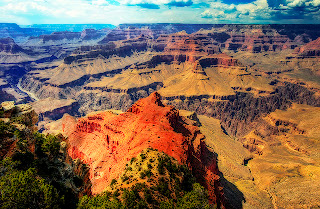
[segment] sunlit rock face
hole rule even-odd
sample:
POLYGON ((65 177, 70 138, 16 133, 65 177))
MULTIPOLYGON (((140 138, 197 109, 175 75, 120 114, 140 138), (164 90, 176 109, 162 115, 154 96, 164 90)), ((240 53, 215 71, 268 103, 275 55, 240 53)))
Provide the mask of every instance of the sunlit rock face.
POLYGON ((136 103, 125 113, 118 115, 108 112, 104 112, 91 114, 86 117, 77 120, 71 117, 65 117, 63 124, 64 133, 68 136, 68 141, 70 145, 68 151, 73 158, 79 158, 90 165, 90 178, 92 182, 92 193, 95 194, 101 193, 110 183, 112 179, 116 179, 121 173, 131 158, 136 156, 143 150, 147 148, 153 148, 163 152, 177 159, 180 164, 187 164, 194 174, 198 181, 208 189, 210 197, 210 201, 214 203, 218 202, 223 203, 223 193, 219 181, 217 164, 213 153, 208 150, 204 141, 204 137, 200 132, 197 126, 191 125, 195 122, 179 116, 179 111, 172 107, 163 105, 160 99, 160 95, 155 92, 148 97, 140 100, 136 103))

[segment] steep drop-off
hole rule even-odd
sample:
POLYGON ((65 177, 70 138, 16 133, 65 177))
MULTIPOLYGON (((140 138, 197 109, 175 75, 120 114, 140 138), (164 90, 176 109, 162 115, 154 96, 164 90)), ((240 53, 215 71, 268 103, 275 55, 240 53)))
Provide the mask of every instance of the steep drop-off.
POLYGON ((198 182, 208 189, 211 203, 217 203, 222 206, 224 199, 222 189, 219 182, 217 163, 213 153, 208 150, 204 141, 204 137, 201 133, 198 127, 192 125, 188 119, 179 116, 179 112, 172 107, 163 105, 160 99, 160 95, 155 92, 148 97, 140 100, 135 104, 126 112, 120 115, 116 115, 110 112, 104 112, 88 115, 87 117, 76 120, 71 117, 65 117, 63 125, 64 132, 68 137, 68 142, 70 143, 69 154, 74 158, 80 158, 90 166, 90 178, 92 182, 92 190, 93 194, 102 193, 110 183, 112 179, 116 179, 120 175, 131 158, 136 156, 143 150, 147 148, 153 148, 163 152, 175 158, 181 164, 186 164, 195 176, 198 182))

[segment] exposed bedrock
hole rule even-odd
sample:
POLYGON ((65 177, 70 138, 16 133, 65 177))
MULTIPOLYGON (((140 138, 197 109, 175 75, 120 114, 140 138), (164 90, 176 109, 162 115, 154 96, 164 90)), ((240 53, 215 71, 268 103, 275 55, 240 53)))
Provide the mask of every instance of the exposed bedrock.
POLYGON ((255 128, 259 125, 261 125, 260 120, 262 116, 278 109, 284 110, 288 108, 293 102, 301 104, 307 104, 313 106, 320 106, 320 100, 314 94, 314 93, 306 88, 296 84, 288 83, 284 83, 284 85, 277 88, 273 95, 262 97, 254 97, 250 94, 242 93, 237 93, 234 97, 220 98, 218 99, 226 99, 223 101, 216 101, 212 102, 207 99, 211 97, 188 98, 184 97, 170 98, 164 98, 165 103, 172 105, 179 109, 194 111, 199 114, 206 115, 220 119, 222 125, 228 133, 234 136, 241 137, 248 133, 251 130, 255 128))
MULTIPOLYGON (((193 111, 199 114, 202 114, 220 119, 223 126, 229 134, 240 137, 244 135, 257 126, 259 118, 263 115, 274 111, 278 109, 284 110, 290 106, 292 102, 314 106, 320 106, 320 100, 313 94, 315 93, 300 85, 286 82, 279 85, 274 92, 267 96, 254 97, 251 93, 238 93, 234 95, 218 96, 212 96, 206 95, 190 97, 182 96, 176 96, 163 98, 166 103, 173 105, 177 108, 193 111)), ((126 110, 136 101, 149 95, 153 92, 158 90, 162 87, 162 83, 153 83, 149 85, 137 88, 130 88, 125 90, 121 89, 109 89, 106 87, 97 87, 93 88, 87 87, 85 89, 81 86, 71 86, 64 88, 55 87, 35 79, 32 77, 27 77, 22 83, 23 88, 34 93, 37 97, 42 98, 52 97, 58 99, 74 99, 79 103, 80 107, 79 111, 83 114, 104 109, 117 109, 126 110)))
POLYGON ((222 208, 224 208, 224 197, 222 187, 220 186, 218 174, 219 172, 214 153, 208 150, 204 140, 204 137, 197 126, 191 125, 195 122, 180 116, 178 110, 171 106, 166 106, 162 104, 159 94, 155 92, 148 97, 140 100, 136 103, 126 112, 120 115, 116 115, 110 112, 103 112, 91 114, 86 117, 76 120, 70 116, 63 119, 63 129, 65 134, 69 137, 68 141, 70 145, 68 152, 74 159, 79 158, 88 164, 90 168, 90 178, 92 182, 92 194, 98 194, 103 192, 113 179, 118 177, 132 157, 136 157, 141 151, 147 148, 153 148, 163 152, 175 158, 181 164, 186 164, 194 174, 198 182, 208 189, 210 203, 215 203, 222 208))
POLYGON ((39 120, 41 121, 46 119, 53 120, 57 120, 63 117, 64 114, 67 113, 76 116, 78 115, 78 111, 79 107, 78 103, 74 100, 55 99, 51 98, 47 98, 45 99, 39 100, 34 102, 30 104, 39 116, 39 120))
POLYGON ((16 44, 12 38, 0 38, 0 52, 2 52, 14 54, 21 52, 25 52, 25 50, 21 48, 21 47, 16 44))
MULTIPOLYGON (((73 62, 79 62, 92 58, 96 58, 99 56, 101 56, 105 58, 116 55, 120 57, 123 57, 132 55, 134 51, 140 52, 141 51, 146 51, 148 46, 147 43, 143 42, 138 42, 130 45, 126 45, 116 48, 111 44, 106 47, 102 47, 102 45, 100 50, 92 51, 90 51, 86 54, 72 55, 65 58, 64 61, 65 64, 70 64, 73 62)), ((91 49, 86 49, 85 47, 82 49, 86 50, 90 50, 91 49)))
POLYGON ((305 58, 310 57, 320 57, 320 36, 319 38, 299 48, 298 47, 295 51, 299 54, 297 55, 305 58))

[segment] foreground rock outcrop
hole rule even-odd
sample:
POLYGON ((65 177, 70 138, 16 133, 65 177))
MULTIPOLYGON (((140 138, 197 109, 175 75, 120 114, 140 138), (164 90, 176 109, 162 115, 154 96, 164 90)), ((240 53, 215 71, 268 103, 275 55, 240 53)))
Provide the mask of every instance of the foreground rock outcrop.
POLYGON ((204 138, 197 126, 191 125, 194 123, 186 118, 180 117, 178 111, 173 107, 163 105, 160 99, 160 95, 156 92, 148 97, 140 100, 135 104, 126 112, 120 115, 116 115, 110 112, 103 112, 89 115, 85 118, 81 118, 77 120, 69 116, 64 118, 63 127, 64 132, 68 137, 69 146, 68 151, 71 157, 75 158, 79 158, 90 166, 90 178, 92 182, 92 193, 97 194, 103 192, 110 183, 112 179, 117 179, 131 158, 135 157, 143 150, 147 148, 152 148, 163 152, 175 158, 181 164, 186 164, 196 178, 209 192, 210 203, 217 203, 219 206, 224 207, 224 198, 222 189, 219 182, 218 169, 216 160, 214 154, 207 149, 204 138))
POLYGON ((67 148, 68 146, 62 134, 53 135, 49 134, 45 135, 38 132, 35 125, 38 121, 38 116, 30 104, 23 104, 15 105, 13 101, 7 101, 0 104, 0 168, 1 172, 0 179, 1 195, 0 202, 1 208, 76 208, 79 198, 85 195, 91 195, 91 182, 89 178, 89 168, 79 160, 74 160, 68 155, 67 148), (48 201, 50 198, 53 202, 48 201))

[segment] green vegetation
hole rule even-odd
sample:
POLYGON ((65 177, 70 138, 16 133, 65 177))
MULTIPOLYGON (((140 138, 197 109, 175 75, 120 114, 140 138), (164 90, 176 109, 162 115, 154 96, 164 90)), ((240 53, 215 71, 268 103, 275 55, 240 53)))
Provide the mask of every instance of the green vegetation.
POLYGON ((30 117, 28 117, 24 115, 19 115, 21 116, 16 115, 16 116, 10 118, 10 122, 13 123, 19 124, 23 124, 28 127, 31 127, 33 124, 32 118, 30 117))
POLYGON ((145 170, 140 173, 140 178, 143 179, 146 177, 150 178, 153 174, 151 170, 152 169, 147 169, 149 170, 145 170))
POLYGON ((165 196, 169 198, 171 198, 171 193, 172 193, 169 188, 169 183, 166 178, 161 177, 159 180, 159 182, 156 188, 156 189, 160 194, 165 196))
POLYGON ((4 115, 4 111, 1 106, 0 113, 0 117, 1 119, 4 115))
MULTIPOLYGON (((124 190, 121 197, 121 201, 113 195, 113 196, 109 193, 105 193, 92 197, 85 196, 80 199, 78 206, 79 209, 95 208, 126 209, 132 209, 130 208, 139 209, 151 208, 170 209, 203 209, 216 208, 216 206, 211 206, 208 201, 208 195, 206 191, 200 184, 196 183, 192 185, 193 189, 189 192, 186 192, 183 197, 178 199, 168 198, 167 201, 160 201, 154 198, 152 191, 147 188, 146 185, 140 184, 124 190)), ((170 198, 170 193, 163 190, 168 188, 168 184, 159 183, 163 193, 167 193, 170 198)), ((118 193, 117 197, 120 196, 118 193)))
POLYGON ((112 186, 117 183, 117 180, 116 179, 112 179, 110 186, 111 185, 112 186))
POLYGON ((119 209, 123 208, 123 207, 120 201, 116 199, 115 200, 111 200, 111 194, 109 193, 103 193, 103 194, 92 197, 88 197, 86 194, 84 197, 82 197, 78 204, 78 209, 96 209, 100 208, 113 209, 119 209))
POLYGON ((125 182, 130 179, 129 178, 127 175, 123 175, 121 179, 123 181, 121 182, 125 182))
POLYGON ((0 120, 0 148, 4 146, 10 148, 9 157, 4 158, 0 155, 0 208, 7 208, 76 208, 78 201, 78 194, 84 182, 82 178, 74 173, 71 166, 65 163, 66 157, 63 153, 60 153, 60 146, 62 138, 58 136, 48 135, 44 135, 37 132, 32 133, 33 127, 28 128, 28 123, 32 120, 24 115, 24 117, 11 118, 8 124, 0 120), (72 189, 77 187, 77 190, 72 189))
POLYGON ((140 156, 143 162, 144 159, 146 159, 146 155, 144 154, 140 154, 140 156))
POLYGON ((138 190, 136 190, 135 188, 131 190, 124 190, 122 197, 124 209, 125 208, 131 209, 129 208, 143 209, 147 208, 147 204, 146 203, 139 195, 138 190))
POLYGON ((133 157, 130 162, 130 164, 131 164, 137 160, 135 159, 137 158, 133 157))
POLYGON ((79 192, 83 191, 84 182, 81 176, 74 174, 71 167, 65 163, 66 157, 61 148, 62 136, 46 135, 31 131, 27 125, 31 121, 22 117, 18 117, 7 123, 0 121, 0 139, 1 145, 7 141, 16 141, 16 145, 9 156, 12 158, 0 158, 0 202, 1 208, 43 208, 45 209, 66 208, 70 209, 75 208, 95 208, 128 209, 135 208, 139 209, 150 208, 209 208, 208 198, 206 190, 198 184, 195 184, 195 180, 188 168, 186 166, 180 165, 171 157, 165 154, 152 149, 148 149, 137 157, 132 158, 129 165, 126 166, 125 173, 118 179, 113 179, 110 184, 112 190, 96 196, 84 196, 79 200, 78 198, 79 192), (25 125, 23 129, 19 129, 13 124, 20 123, 25 125), (140 180, 136 175, 140 175, 140 180))
POLYGON ((45 183, 44 179, 38 177, 34 168, 30 168, 26 171, 13 171, 9 172, 5 175, 0 178, 0 185, 1 191, 0 202, 1 208, 37 208, 50 209, 59 208, 63 205, 64 201, 64 197, 59 196, 57 189, 52 186, 52 185, 45 183))
POLYGON ((46 155, 49 157, 53 158, 57 157, 60 150, 60 147, 61 139, 60 139, 56 136, 50 135, 50 134, 46 136, 37 132, 36 132, 33 134, 36 141, 37 148, 36 152, 40 155, 46 155))
POLYGON ((188 208, 212 208, 209 204, 207 191, 199 184, 195 182, 195 179, 187 167, 183 165, 179 165, 173 158, 163 153, 149 149, 148 149, 140 154, 138 158, 132 158, 129 166, 128 164, 123 174, 118 180, 120 181, 112 180, 110 185, 112 189, 113 193, 107 193, 93 197, 83 197, 78 204, 78 208, 117 208, 121 209, 142 208, 157 208, 161 209, 188 208), (134 173, 139 175, 136 181, 132 181, 134 173), (150 166, 150 160, 154 162, 154 166, 150 166), (122 182, 126 184, 125 189, 121 183, 122 182), (130 175, 130 181, 127 181, 129 177, 130 175), (161 170, 163 174, 159 174, 161 170))
POLYGON ((207 192, 200 184, 196 183, 194 184, 193 185, 193 190, 187 193, 180 199, 179 200, 176 208, 179 209, 207 209, 212 208, 210 205, 208 201, 208 194, 207 192))
POLYGON ((2 121, 0 121, 0 135, 1 139, 4 137, 12 137, 15 130, 15 127, 8 123, 6 123, 2 121))

